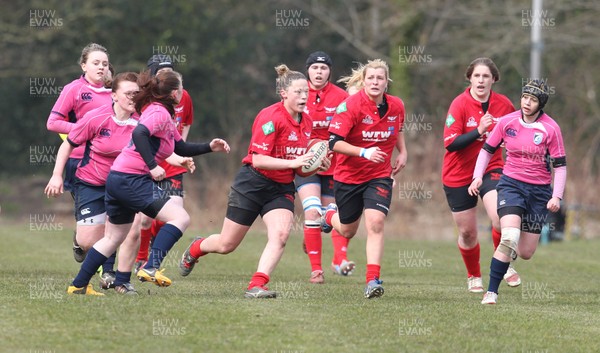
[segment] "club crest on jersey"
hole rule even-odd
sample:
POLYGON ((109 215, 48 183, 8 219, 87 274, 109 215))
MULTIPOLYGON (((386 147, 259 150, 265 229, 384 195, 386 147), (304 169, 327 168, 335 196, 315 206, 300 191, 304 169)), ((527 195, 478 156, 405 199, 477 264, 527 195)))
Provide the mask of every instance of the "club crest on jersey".
POLYGON ((373 119, 368 114, 364 119, 363 117, 362 123, 365 124, 373 124, 373 119))
POLYGON ((447 117, 447 118, 445 123, 448 128, 450 128, 450 127, 455 121, 455 120, 451 114, 450 113, 447 117))
POLYGON ((342 113, 346 111, 347 111, 346 102, 343 102, 337 107, 336 112, 338 114, 342 113))
POLYGON ((268 135, 276 131, 273 123, 274 122, 270 121, 262 125, 263 134, 268 135))
POLYGON ((474 117, 469 117, 467 123, 466 122, 466 127, 477 127, 478 125, 474 117))
POLYGON ((288 140, 291 141, 298 141, 298 137, 295 131, 292 131, 288 137, 288 140))
POLYGON ((539 145, 542 142, 543 138, 543 133, 539 132, 535 132, 533 137, 533 141, 535 145, 539 145))

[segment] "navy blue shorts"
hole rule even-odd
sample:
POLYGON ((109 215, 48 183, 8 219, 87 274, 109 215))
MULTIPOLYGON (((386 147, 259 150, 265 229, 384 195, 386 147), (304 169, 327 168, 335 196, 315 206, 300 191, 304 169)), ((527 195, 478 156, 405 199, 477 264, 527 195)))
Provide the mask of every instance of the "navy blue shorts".
POLYGON ((141 212, 151 218, 155 218, 158 213, 170 198, 148 174, 132 174, 110 171, 106 183, 106 192, 105 199, 107 216, 112 224, 123 224, 132 223, 136 213, 141 212))
POLYGON ((354 222, 360 218, 364 208, 379 210, 387 215, 391 204, 393 180, 390 178, 376 178, 361 184, 350 184, 334 181, 334 192, 339 214, 341 224, 349 224, 354 222))
POLYGON ((506 215, 513 214, 521 216, 521 230, 530 233, 540 234, 543 226, 547 221, 548 212, 547 205, 552 196, 552 190, 550 185, 537 185, 524 182, 503 175, 500 180, 497 186, 498 196, 498 213, 501 218, 506 215))
POLYGON ((316 184, 320 185, 321 189, 321 196, 325 196, 334 197, 334 184, 332 175, 322 175, 317 174, 307 177, 303 177, 296 175, 294 183, 297 191, 303 186, 309 184, 316 184))
POLYGON ((75 215, 77 222, 106 212, 105 203, 105 187, 92 185, 83 182, 79 179, 75 178, 74 188, 75 196, 75 215))
MULTIPOLYGON (((478 196, 471 196, 468 192, 469 185, 459 187, 449 187, 444 185, 443 188, 445 192, 448 204, 452 212, 459 212, 471 209, 477 206, 478 196)), ((495 190, 502 174, 502 169, 495 169, 485 174, 482 179, 482 184, 479 189, 479 196, 483 199, 484 195, 490 191, 495 190)))
POLYGON ((294 183, 284 184, 276 182, 264 176, 249 165, 245 164, 238 173, 230 190, 226 218, 242 225, 250 226, 259 215, 263 216, 268 212, 275 209, 286 209, 294 212, 294 206, 295 194, 294 183))
POLYGON ((168 177, 161 181, 155 182, 160 192, 164 193, 164 196, 177 196, 184 197, 183 186, 183 177, 184 173, 173 176, 168 177))
POLYGON ((63 182, 63 186, 65 191, 71 192, 73 198, 75 199, 75 194, 76 190, 75 185, 76 179, 75 175, 78 166, 81 161, 81 159, 68 158, 65 167, 65 176, 63 182))

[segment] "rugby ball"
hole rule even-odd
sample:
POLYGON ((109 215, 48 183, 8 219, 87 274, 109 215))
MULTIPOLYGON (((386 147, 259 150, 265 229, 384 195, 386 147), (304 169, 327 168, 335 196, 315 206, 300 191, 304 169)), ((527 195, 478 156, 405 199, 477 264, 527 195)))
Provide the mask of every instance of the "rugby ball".
POLYGON ((324 159, 326 158, 329 151, 328 142, 320 139, 313 139, 309 141, 307 146, 306 153, 313 153, 313 157, 309 160, 308 165, 296 168, 295 170, 296 174, 302 177, 307 177, 313 175, 317 173, 324 159))

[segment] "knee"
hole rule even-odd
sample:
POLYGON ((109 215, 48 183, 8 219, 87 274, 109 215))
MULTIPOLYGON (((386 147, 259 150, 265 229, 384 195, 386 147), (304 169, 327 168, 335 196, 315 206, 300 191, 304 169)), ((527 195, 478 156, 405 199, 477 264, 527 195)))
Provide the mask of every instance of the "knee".
POLYGON ((464 240, 469 240, 476 239, 478 235, 477 232, 477 230, 471 227, 462 227, 464 228, 459 228, 459 237, 463 239, 464 240))
POLYGON ((171 223, 181 230, 183 232, 188 228, 191 222, 191 220, 189 214, 184 210, 186 209, 181 208, 181 209, 177 214, 177 216, 172 219, 166 222, 171 223))
POLYGON ((287 231, 278 231, 274 236, 270 236, 268 242, 271 246, 277 247, 280 248, 284 248, 287 242, 289 236, 289 232, 287 231))
POLYGON ((338 233, 344 237, 350 239, 354 237, 357 231, 353 229, 342 229, 342 231, 338 233))
POLYGON ((188 213, 184 211, 184 212, 181 216, 181 224, 183 228, 183 230, 187 229, 189 226, 191 221, 190 217, 188 213))
POLYGON ((535 250, 530 250, 528 249, 524 251, 520 251, 519 256, 521 258, 524 260, 528 260, 532 258, 534 254, 535 250))
MULTIPOLYGON (((507 227, 502 229, 501 241, 499 245, 497 250, 514 260, 517 256, 517 252, 520 236, 520 229, 516 228, 507 227)), ((518 254, 522 257, 524 254, 518 254)))
POLYGON ((140 227, 143 229, 148 229, 151 227, 153 219, 145 216, 143 216, 140 222, 140 227))

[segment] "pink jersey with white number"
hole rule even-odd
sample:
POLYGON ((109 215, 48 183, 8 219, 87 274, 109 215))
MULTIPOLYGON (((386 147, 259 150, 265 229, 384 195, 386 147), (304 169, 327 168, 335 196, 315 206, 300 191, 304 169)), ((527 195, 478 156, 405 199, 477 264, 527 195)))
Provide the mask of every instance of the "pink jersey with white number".
POLYGON ((76 175, 80 180, 93 185, 104 185, 112 165, 116 157, 120 154, 122 150, 131 140, 131 134, 138 122, 137 114, 124 121, 120 121, 116 119, 112 104, 110 104, 93 110, 85 114, 83 118, 76 123, 69 133, 67 139, 70 144, 74 146, 83 146, 85 150, 82 160, 77 168, 76 175))
POLYGON ((552 159, 564 158, 566 155, 561 132, 559 126, 551 117, 544 113, 534 123, 527 123, 523 121, 520 109, 501 118, 496 127, 489 136, 485 143, 497 149, 503 141, 506 149, 506 159, 503 173, 511 178, 532 184, 543 185, 551 185, 551 174, 548 156, 552 159))
MULTIPOLYGON (((147 127, 150 132, 150 142, 155 161, 159 164, 169 157, 174 151, 175 141, 181 140, 181 136, 177 130, 175 123, 166 108, 161 104, 156 102, 147 106, 142 112, 139 122, 139 124, 147 127)), ((150 170, 144 161, 142 157, 136 150, 132 140, 116 159, 111 169, 115 171, 131 174, 148 174, 150 170)))
MULTIPOLYGON (((102 84, 96 85, 89 82, 82 76, 63 87, 59 97, 53 107, 47 121, 47 129, 54 132, 68 134, 74 126, 76 122, 82 118, 86 113, 92 110, 105 105, 110 105, 112 101, 110 89, 105 88, 102 84)), ((82 159, 85 147, 81 147, 74 149, 70 156, 71 158, 82 159)))

